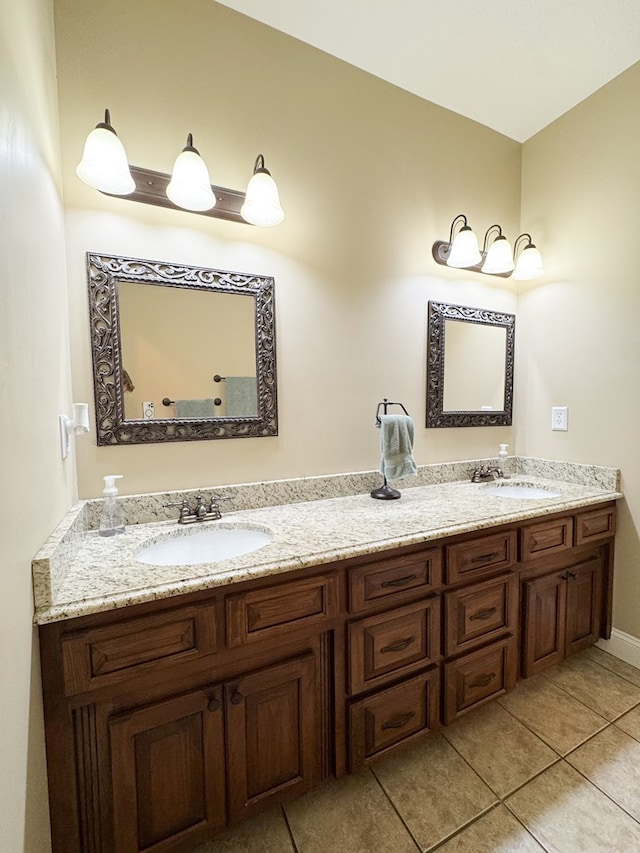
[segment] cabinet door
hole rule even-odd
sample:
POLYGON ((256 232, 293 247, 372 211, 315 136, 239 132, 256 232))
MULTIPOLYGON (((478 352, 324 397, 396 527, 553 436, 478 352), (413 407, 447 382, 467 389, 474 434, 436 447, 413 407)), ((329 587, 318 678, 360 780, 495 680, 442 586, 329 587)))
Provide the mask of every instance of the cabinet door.
POLYGON ((600 627, 602 572, 600 558, 596 557, 567 571, 567 600, 566 653, 570 654, 592 645, 599 637, 600 627))
POLYGON ((528 677, 560 661, 565 655, 566 595, 566 583, 562 572, 555 573, 525 581, 523 590, 524 612, 523 651, 522 659, 523 677, 528 677))
POLYGON ((227 725, 227 753, 229 812, 231 821, 235 822, 259 810, 267 797, 277 793, 298 794, 312 787, 320 779, 320 736, 315 659, 312 653, 236 679, 225 685, 225 701, 227 725))
POLYGON ((117 853, 159 853, 172 849, 175 842, 190 839, 197 840, 204 834, 222 829, 225 824, 225 763, 222 689, 199 690, 111 718, 109 722, 112 770, 114 821, 114 845, 117 853))

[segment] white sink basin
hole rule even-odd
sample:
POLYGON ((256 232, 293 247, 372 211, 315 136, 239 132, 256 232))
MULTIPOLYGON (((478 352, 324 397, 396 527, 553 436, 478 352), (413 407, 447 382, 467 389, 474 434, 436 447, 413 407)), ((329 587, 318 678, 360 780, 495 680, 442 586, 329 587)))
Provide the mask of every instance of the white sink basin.
POLYGON ((142 563, 161 566, 173 566, 196 565, 221 561, 252 552, 269 543, 274 536, 270 531, 243 527, 217 527, 181 535, 174 538, 148 545, 136 553, 135 558, 142 563))
POLYGON ((504 484, 494 483, 483 487, 483 491, 488 494, 504 498, 537 500, 560 497, 559 493, 543 488, 536 487, 525 484, 504 484))

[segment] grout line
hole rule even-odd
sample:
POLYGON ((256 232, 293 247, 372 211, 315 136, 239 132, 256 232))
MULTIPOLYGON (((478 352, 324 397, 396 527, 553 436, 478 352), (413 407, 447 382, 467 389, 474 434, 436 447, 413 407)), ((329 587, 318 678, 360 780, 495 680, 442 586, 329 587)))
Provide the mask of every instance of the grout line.
POLYGON ((403 818, 390 795, 386 790, 384 786, 378 777, 373 766, 369 766, 369 771, 378 785, 402 824, 418 851, 422 853, 423 849, 421 844, 417 840, 412 831, 403 818))
POLYGON ((291 827, 283 804, 280 808, 290 839, 294 853, 300 853, 299 849, 296 843, 294 835, 291 827))
POLYGON ((575 771, 593 787, 604 795, 611 802, 631 818, 635 821, 634 822, 640 825, 640 818, 635 816, 629 812, 627 808, 619 802, 610 794, 599 786, 596 782, 587 776, 580 770, 567 762, 566 761, 567 766, 571 769, 575 771))
POLYGON ((547 741, 543 735, 535 730, 524 720, 517 716, 517 714, 506 707, 498 699, 497 701, 503 709, 508 713, 519 723, 540 740, 548 747, 557 754, 559 758, 563 758, 570 754, 592 738, 606 730, 613 723, 609 721, 601 715, 576 700, 586 709, 600 717, 603 721, 604 725, 593 733, 585 737, 583 741, 572 747, 565 753, 560 752, 557 748, 547 741))
POLYGON ((478 821, 502 805, 503 804, 499 801, 490 805, 477 815, 472 818, 462 825, 445 836, 433 845, 426 849, 425 853, 432 853, 432 851, 436 851, 451 840, 459 835, 478 821))
POLYGON ((515 819, 545 852, 546 853, 553 853, 552 848, 547 847, 534 833, 520 818, 509 804, 505 801, 504 806, 515 819))

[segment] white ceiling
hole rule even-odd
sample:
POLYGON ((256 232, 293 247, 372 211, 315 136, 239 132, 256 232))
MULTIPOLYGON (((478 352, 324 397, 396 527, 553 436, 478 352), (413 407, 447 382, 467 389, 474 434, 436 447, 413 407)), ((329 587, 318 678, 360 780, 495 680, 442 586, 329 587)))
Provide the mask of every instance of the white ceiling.
POLYGON ((640 59, 640 0, 219 0, 222 4, 280 30, 417 95, 477 121, 521 143, 640 59))

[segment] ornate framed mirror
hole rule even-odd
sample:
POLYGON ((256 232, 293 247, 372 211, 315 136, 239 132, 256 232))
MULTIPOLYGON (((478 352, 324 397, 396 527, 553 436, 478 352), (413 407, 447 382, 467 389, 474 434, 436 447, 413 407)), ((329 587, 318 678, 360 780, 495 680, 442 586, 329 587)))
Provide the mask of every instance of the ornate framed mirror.
POLYGON ((278 434, 275 328, 274 281, 273 277, 91 253, 87 255, 91 344, 98 445, 124 445, 160 442, 274 436, 278 434))
POLYGON ((428 305, 427 384, 427 427, 501 426, 512 424, 515 326, 515 315, 470 307, 430 301, 428 305))

